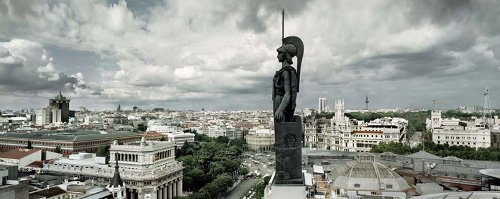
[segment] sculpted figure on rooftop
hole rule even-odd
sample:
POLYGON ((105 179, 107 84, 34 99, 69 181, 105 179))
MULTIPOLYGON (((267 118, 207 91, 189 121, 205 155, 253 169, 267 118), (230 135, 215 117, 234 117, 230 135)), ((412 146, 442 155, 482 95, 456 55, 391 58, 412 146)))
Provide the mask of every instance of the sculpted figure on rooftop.
POLYGON ((303 54, 304 52, 304 47, 301 39, 295 36, 290 36, 282 39, 283 45, 277 49, 278 55, 277 54, 278 61, 282 63, 281 69, 276 72, 273 79, 273 91, 272 95, 273 103, 273 109, 274 117, 276 122, 294 122, 294 113, 296 106, 297 93, 299 92, 300 72, 303 54), (292 66, 294 57, 297 57, 297 70, 292 66))

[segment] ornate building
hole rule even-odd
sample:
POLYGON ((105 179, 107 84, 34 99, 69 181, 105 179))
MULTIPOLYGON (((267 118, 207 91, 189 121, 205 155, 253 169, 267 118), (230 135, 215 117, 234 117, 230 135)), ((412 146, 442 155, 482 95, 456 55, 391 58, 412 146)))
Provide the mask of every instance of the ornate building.
POLYGON ((406 140, 406 129, 408 122, 402 118, 380 118, 366 123, 362 121, 352 120, 345 116, 345 108, 343 100, 337 100, 334 107, 335 115, 332 119, 318 119, 311 123, 304 123, 305 134, 304 145, 305 147, 322 149, 327 149, 340 151, 361 152, 369 152, 373 146, 381 142, 399 142, 404 143, 406 140))
POLYGON ((274 150, 275 138, 274 130, 266 129, 253 129, 251 130, 250 130, 249 134, 245 136, 246 141, 249 149, 256 151, 261 151, 274 150))
MULTIPOLYGON (((110 162, 118 162, 120 175, 126 190, 126 194, 128 198, 137 199, 170 199, 182 195, 182 164, 175 160, 174 147, 174 143, 161 141, 147 141, 143 139, 140 141, 120 144, 116 141, 110 146, 110 162)), ((65 158, 59 159, 45 165, 42 170, 46 172, 61 173, 70 176, 78 175, 84 178, 93 180, 93 182, 103 186, 109 184, 115 173, 113 168, 109 165, 96 162, 95 155, 93 157, 80 160, 72 160, 65 158)))

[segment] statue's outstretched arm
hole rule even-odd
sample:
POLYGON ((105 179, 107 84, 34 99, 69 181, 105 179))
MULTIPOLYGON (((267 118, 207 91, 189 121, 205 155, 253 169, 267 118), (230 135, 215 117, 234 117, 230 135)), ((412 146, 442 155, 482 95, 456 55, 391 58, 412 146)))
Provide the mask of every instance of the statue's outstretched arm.
POLYGON ((283 81, 285 92, 285 93, 279 106, 275 114, 275 119, 277 119, 277 121, 281 121, 285 119, 284 118, 283 112, 290 102, 291 93, 290 82, 290 78, 289 73, 285 71, 281 75, 284 81, 283 81))

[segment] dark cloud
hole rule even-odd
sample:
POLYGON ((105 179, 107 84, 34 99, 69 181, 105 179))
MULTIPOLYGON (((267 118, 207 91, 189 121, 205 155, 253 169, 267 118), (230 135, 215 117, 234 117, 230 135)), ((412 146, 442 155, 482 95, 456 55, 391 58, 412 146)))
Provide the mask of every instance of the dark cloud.
POLYGON ((34 92, 49 90, 55 91, 60 90, 65 90, 86 89, 89 87, 76 75, 68 75, 58 71, 53 65, 52 60, 40 44, 34 42, 23 40, 15 40, 8 42, 0 43, 0 87, 4 89, 26 92, 34 92))

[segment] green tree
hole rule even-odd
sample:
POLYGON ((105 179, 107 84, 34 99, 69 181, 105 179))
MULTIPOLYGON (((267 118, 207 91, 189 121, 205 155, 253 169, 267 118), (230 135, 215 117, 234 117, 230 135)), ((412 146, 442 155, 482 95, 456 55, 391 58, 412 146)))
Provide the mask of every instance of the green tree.
POLYGON ((194 194, 190 196, 190 198, 195 199, 206 199, 211 198, 210 192, 204 189, 200 190, 198 193, 194 193, 194 194))
POLYGON ((227 144, 229 142, 229 138, 225 136, 219 136, 216 138, 216 142, 224 144, 227 144))
POLYGON ((255 193, 254 198, 260 199, 264 197, 264 194, 265 188, 269 182, 270 178, 270 176, 265 176, 262 181, 257 184, 255 188, 255 193))
POLYGON ((214 183, 218 185, 218 186, 223 188, 224 190, 227 189, 233 185, 233 181, 231 177, 226 173, 226 174, 219 175, 214 181, 214 183))
POLYGON ((225 192, 234 183, 231 174, 234 174, 239 169, 242 161, 241 156, 243 150, 240 146, 244 145, 245 142, 241 140, 237 140, 229 142, 229 139, 222 137, 214 139, 205 135, 195 134, 197 142, 185 143, 185 145, 177 150, 176 155, 177 155, 176 159, 184 164, 184 177, 183 184, 186 190, 193 191, 195 192, 188 198, 199 198, 203 197, 212 198, 217 198, 220 194, 225 192))
POLYGON ((141 131, 146 131, 147 129, 147 125, 143 123, 137 125, 137 130, 143 132, 141 131))
POLYGON ((248 174, 249 173, 249 169, 246 167, 244 167, 240 169, 240 175, 243 175, 244 176, 248 174))
POLYGON ((27 147, 25 148, 30 149, 34 148, 32 146, 32 144, 30 140, 29 139, 27 142, 27 147))
POLYGON ((204 134, 195 134, 195 141, 202 142, 210 142, 212 139, 206 135, 204 134))
POLYGON ((96 156, 101 157, 105 157, 109 156, 109 151, 110 145, 102 145, 97 148, 96 156))
POLYGON ((193 180, 193 184, 190 185, 188 184, 187 183, 188 189, 193 190, 197 190, 204 186, 207 182, 207 179, 204 171, 200 169, 196 168, 194 168, 184 175, 191 177, 193 180))
POLYGON ((62 153, 62 150, 60 146, 56 146, 55 150, 53 151, 56 153, 62 153))
POLYGON ((220 163, 222 162, 211 162, 213 163, 209 163, 209 170, 208 175, 213 178, 214 178, 219 175, 225 172, 226 170, 226 168, 220 163))
POLYGON ((222 191, 222 187, 217 186, 215 183, 209 183, 203 187, 203 189, 208 191, 210 194, 212 199, 213 198, 217 198, 217 197, 220 193, 222 191))
POLYGON ((238 139, 240 138, 231 140, 230 145, 233 146, 243 149, 246 149, 247 147, 247 145, 246 140, 242 139, 238 139))

